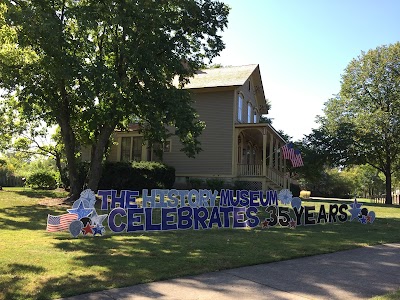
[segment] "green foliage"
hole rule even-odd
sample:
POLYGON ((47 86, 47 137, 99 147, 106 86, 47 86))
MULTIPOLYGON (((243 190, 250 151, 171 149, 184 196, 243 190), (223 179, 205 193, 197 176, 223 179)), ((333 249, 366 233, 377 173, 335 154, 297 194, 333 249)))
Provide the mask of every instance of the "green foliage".
POLYGON ((381 46, 367 52, 362 52, 360 56, 352 60, 346 68, 342 77, 341 94, 325 103, 324 116, 319 119, 321 127, 313 133, 308 139, 314 144, 314 148, 328 157, 331 163, 341 167, 353 165, 367 164, 385 174, 386 184, 387 203, 391 203, 392 174, 400 169, 400 117, 400 42, 387 46, 381 46))
POLYGON ((189 181, 192 189, 197 189, 197 190, 201 188, 204 184, 204 180, 199 178, 190 178, 190 180, 189 181))
POLYGON ((290 190, 292 193, 293 197, 299 197, 300 193, 301 190, 299 185, 295 184, 290 184, 290 190))
POLYGON ((307 190, 311 191, 312 195, 318 197, 350 198, 354 196, 354 189, 353 182, 345 178, 342 173, 335 169, 323 169, 318 171, 318 179, 314 180, 303 178, 299 180, 301 188, 307 190))
POLYGON ((55 189, 57 186, 56 176, 54 172, 40 171, 39 171, 32 174, 27 178, 26 183, 29 186, 35 189, 55 189))
POLYGON ((26 0, 16 1, 6 0, 0 12, 0 20, 6 29, 7 45, 0 57, 0 87, 9 93, 4 107, 9 106, 13 94, 21 115, 30 120, 43 120, 48 124, 56 124, 60 126, 68 164, 72 189, 76 193, 77 179, 76 156, 80 140, 93 147, 92 158, 93 182, 89 183, 93 189, 97 187, 97 170, 102 162, 109 138, 115 128, 125 128, 128 119, 139 120, 145 139, 151 142, 163 142, 170 134, 176 134, 183 145, 182 151, 192 157, 201 150, 198 138, 204 126, 193 107, 189 92, 182 88, 195 71, 213 60, 224 48, 220 33, 227 25, 229 8, 221 2, 208 0, 200 1, 150 1, 144 0, 110 1, 36 1, 26 0), (171 133, 167 129, 168 124, 174 129, 171 133))
MULTIPOLYGON (((83 188, 87 184, 87 180, 90 167, 90 163, 88 162, 78 162, 77 165, 77 181, 80 187, 83 188)), ((64 187, 68 189, 70 188, 70 175, 66 166, 62 170, 61 177, 60 175, 61 182, 64 187)))
POLYGON ((99 183, 99 189, 112 189, 121 190, 125 189, 136 190, 160 188, 164 189, 168 189, 172 187, 175 181, 175 169, 160 163, 154 162, 135 162, 131 163, 125 162, 106 162, 103 168, 102 177, 99 183))
POLYGON ((380 172, 374 168, 368 165, 361 165, 345 169, 341 173, 342 177, 346 178, 352 184, 355 195, 366 198, 375 195, 385 194, 385 185, 384 181, 379 175, 380 172))
POLYGON ((244 181, 240 181, 236 180, 238 181, 234 181, 234 188, 235 192, 237 190, 245 190, 247 186, 247 183, 244 181))
POLYGON ((209 178, 211 179, 206 179, 206 184, 207 188, 213 191, 215 190, 219 191, 223 188, 224 184, 224 181, 220 179, 216 178, 209 178))

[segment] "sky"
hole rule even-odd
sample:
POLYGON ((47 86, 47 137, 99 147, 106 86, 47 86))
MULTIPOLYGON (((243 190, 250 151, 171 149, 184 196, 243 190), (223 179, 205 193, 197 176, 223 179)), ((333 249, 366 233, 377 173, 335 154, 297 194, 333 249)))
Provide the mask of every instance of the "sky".
POLYGON ((341 76, 344 70, 351 60, 358 57, 361 53, 382 45, 388 45, 400 41, 400 0, 229 0, 220 0, 231 7, 228 27, 222 34, 226 47, 213 62, 226 66, 230 65, 234 66, 252 64, 259 64, 266 98, 271 102, 271 109, 267 117, 273 118, 272 125, 278 130, 282 130, 296 141, 311 133, 312 128, 317 128, 316 115, 323 115, 324 103, 340 92, 341 76))

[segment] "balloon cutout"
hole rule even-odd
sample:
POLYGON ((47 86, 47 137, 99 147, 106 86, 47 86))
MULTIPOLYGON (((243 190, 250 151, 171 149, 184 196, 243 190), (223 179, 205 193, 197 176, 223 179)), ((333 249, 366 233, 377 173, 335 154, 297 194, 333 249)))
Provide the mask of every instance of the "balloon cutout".
POLYGON ((81 221, 77 220, 73 221, 72 221, 69 226, 69 230, 71 234, 73 237, 77 237, 80 234, 83 227, 83 223, 81 221))
POLYGON ((291 202, 292 207, 295 208, 300 209, 302 202, 301 198, 297 197, 293 197, 292 201, 291 202))

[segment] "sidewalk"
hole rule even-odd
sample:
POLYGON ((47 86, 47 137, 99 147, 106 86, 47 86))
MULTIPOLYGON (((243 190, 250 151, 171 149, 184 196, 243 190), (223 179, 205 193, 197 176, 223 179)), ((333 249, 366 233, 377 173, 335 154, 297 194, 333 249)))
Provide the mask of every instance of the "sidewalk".
POLYGON ((100 300, 123 299, 146 300, 150 299, 177 300, 214 299, 223 300, 238 299, 242 300, 249 299, 366 299, 400 289, 400 243, 373 246, 351 250, 260 265, 245 267, 200 275, 145 284, 124 288, 114 289, 67 298, 64 300, 100 300))

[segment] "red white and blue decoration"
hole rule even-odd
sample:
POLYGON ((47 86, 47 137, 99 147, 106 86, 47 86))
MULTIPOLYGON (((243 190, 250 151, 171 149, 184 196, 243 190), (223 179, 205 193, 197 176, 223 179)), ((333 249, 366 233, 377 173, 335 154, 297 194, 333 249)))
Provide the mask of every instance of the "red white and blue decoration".
POLYGON ((71 209, 67 209, 68 213, 60 216, 56 216, 48 215, 47 226, 46 230, 50 232, 69 230, 69 231, 73 237, 78 237, 79 235, 92 236, 102 236, 105 232, 105 226, 102 224, 107 217, 107 214, 100 214, 99 216, 95 208, 96 196, 92 190, 88 189, 82 192, 79 199, 74 202, 71 209))
POLYGON ((341 223, 355 220, 362 224, 374 223, 375 213, 362 206, 356 199, 350 204, 336 203, 313 205, 303 205, 301 198, 293 196, 289 189, 284 189, 280 191, 272 190, 263 191, 235 190, 224 189, 220 191, 202 190, 167 190, 157 189, 149 190, 145 189, 140 191, 123 190, 119 192, 115 190, 99 190, 97 195, 100 199, 99 211, 108 213, 98 213, 95 208, 96 196, 92 190, 84 190, 79 199, 74 202, 71 209, 67 209, 68 213, 60 216, 48 215, 47 228, 49 232, 68 230, 73 237, 84 236, 103 236, 106 231, 104 221, 113 233, 152 231, 185 230, 190 229, 196 230, 218 228, 243 228, 247 227, 267 229, 278 226, 294 229, 299 226, 333 223, 341 223))

